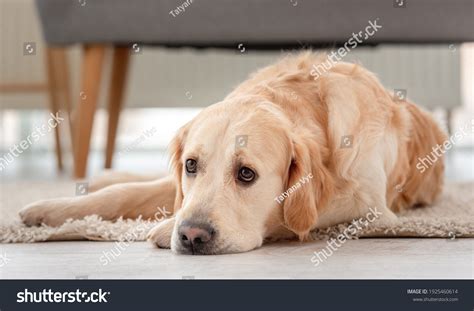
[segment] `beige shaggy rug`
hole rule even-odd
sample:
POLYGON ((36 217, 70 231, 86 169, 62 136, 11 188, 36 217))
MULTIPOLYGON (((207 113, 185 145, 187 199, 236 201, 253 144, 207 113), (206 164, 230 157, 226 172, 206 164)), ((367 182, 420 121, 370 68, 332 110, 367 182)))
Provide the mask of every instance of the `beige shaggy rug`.
MULTIPOLYGON (((119 240, 138 241, 145 240, 146 234, 156 223, 142 220, 119 220, 115 222, 105 221, 94 215, 81 220, 70 221, 57 228, 45 226, 39 227, 26 227, 20 221, 17 215, 18 210, 27 204, 36 200, 64 196, 73 196, 75 192, 75 183, 71 182, 52 183, 36 182, 0 184, 0 243, 14 243, 59 240, 95 240, 104 241, 119 240)), ((415 209, 399 214, 398 224, 391 227, 381 227, 373 223, 363 230, 358 230, 352 237, 410 237, 445 238, 474 237, 474 182, 459 184, 449 184, 445 186, 445 190, 439 201, 433 206, 415 209)), ((346 229, 349 224, 342 224, 337 226, 313 232, 313 238, 318 239, 326 239, 335 237, 346 229)))

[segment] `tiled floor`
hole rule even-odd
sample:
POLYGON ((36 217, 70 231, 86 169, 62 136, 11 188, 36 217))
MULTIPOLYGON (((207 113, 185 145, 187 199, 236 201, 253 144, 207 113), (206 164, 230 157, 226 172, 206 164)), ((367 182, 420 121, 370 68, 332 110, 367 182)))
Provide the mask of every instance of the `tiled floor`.
POLYGON ((314 252, 326 246, 324 240, 308 243, 291 242, 271 244, 247 253, 211 256, 199 256, 177 255, 168 250, 156 249, 148 242, 137 242, 119 246, 112 242, 51 242, 22 245, 18 244, 0 245, 0 254, 6 254, 8 261, 4 268, 0 267, 0 278, 62 278, 66 279, 85 278, 97 279, 146 278, 174 279, 193 278, 197 279, 210 278, 234 278, 257 279, 261 278, 332 279, 342 278, 347 279, 363 278, 372 279, 434 279, 473 278, 473 239, 363 239, 348 241, 323 262, 316 266, 311 261, 314 252), (111 249, 115 255, 108 257, 110 261, 100 260, 105 252, 111 253, 111 249))

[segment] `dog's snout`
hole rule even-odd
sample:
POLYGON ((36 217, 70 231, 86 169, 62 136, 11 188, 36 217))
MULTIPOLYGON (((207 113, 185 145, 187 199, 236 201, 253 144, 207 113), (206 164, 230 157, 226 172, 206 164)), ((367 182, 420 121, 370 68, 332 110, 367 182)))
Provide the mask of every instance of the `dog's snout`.
POLYGON ((182 245, 184 247, 191 250, 202 247, 207 244, 213 239, 215 232, 211 226, 204 224, 199 224, 185 223, 180 226, 178 231, 180 239, 180 242, 182 245))

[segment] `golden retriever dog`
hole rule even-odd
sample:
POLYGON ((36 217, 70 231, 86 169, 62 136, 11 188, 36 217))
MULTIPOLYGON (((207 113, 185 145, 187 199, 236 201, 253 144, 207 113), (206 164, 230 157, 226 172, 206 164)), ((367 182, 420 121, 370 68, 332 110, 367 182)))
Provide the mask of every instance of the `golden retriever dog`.
POLYGON ((381 84, 373 74, 359 65, 339 62, 315 79, 310 70, 327 59, 324 55, 306 52, 282 60, 255 73, 220 102, 206 108, 180 129, 170 144, 172 175, 155 180, 129 175, 112 174, 91 184, 93 192, 85 196, 39 201, 28 206, 19 213, 25 224, 58 226, 68 219, 79 219, 94 213, 106 220, 114 220, 120 217, 154 219, 158 206, 166 208, 168 217, 149 232, 149 239, 159 247, 185 254, 216 254, 242 252, 260 247, 264 241, 291 238, 307 240, 311 230, 351 221, 366 215, 371 207, 381 213, 377 221, 390 225, 397 219, 395 212, 420 205, 431 204, 442 190, 444 165, 442 158, 420 172, 417 161, 431 152, 433 147, 443 143, 447 138, 430 115, 406 100, 397 100, 381 84))

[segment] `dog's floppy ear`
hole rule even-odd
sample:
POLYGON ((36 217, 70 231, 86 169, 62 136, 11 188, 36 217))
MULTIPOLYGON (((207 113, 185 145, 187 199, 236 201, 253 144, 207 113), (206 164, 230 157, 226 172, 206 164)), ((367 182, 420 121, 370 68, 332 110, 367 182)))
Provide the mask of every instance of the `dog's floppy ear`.
POLYGON ((318 211, 325 207, 333 190, 333 180, 327 168, 323 165, 320 153, 316 145, 309 140, 297 140, 293 139, 293 152, 292 161, 289 168, 287 186, 285 190, 293 189, 290 194, 288 190, 288 196, 283 203, 283 210, 285 225, 299 236, 300 240, 305 239, 318 220, 318 211))
POLYGON ((182 174, 183 168, 182 157, 184 145, 191 121, 179 129, 177 133, 171 142, 169 147, 170 157, 170 168, 173 175, 175 179, 176 185, 176 192, 174 206, 174 215, 181 207, 183 198, 182 187, 182 174))

